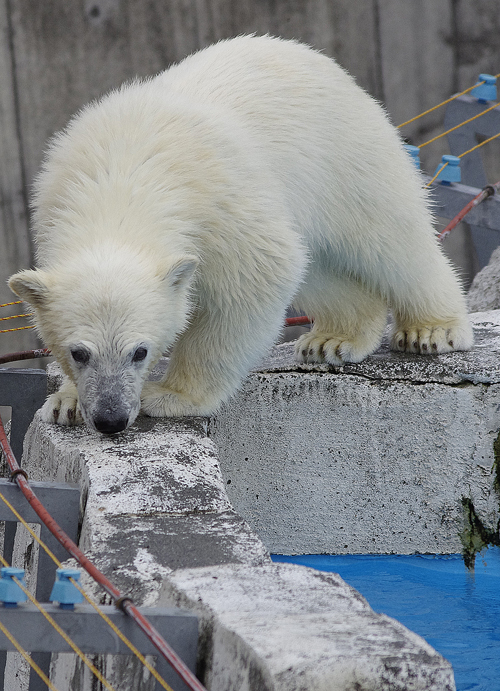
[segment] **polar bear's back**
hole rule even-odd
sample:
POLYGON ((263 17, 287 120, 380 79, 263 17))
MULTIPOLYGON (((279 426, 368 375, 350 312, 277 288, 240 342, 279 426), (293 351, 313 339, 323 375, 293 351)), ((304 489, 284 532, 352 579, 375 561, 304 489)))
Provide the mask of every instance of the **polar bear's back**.
MULTIPOLYGON (((199 104, 208 104, 230 114, 249 132, 276 176, 281 179, 288 198, 288 204, 303 235, 311 234, 307 242, 314 244, 328 227, 328 238, 339 237, 334 227, 353 227, 352 214, 358 214, 357 226, 369 226, 372 217, 385 218, 388 210, 394 207, 395 189, 401 189, 406 198, 397 211, 402 229, 414 224, 426 225, 424 196, 419 175, 403 150, 401 141, 381 106, 360 87, 348 73, 330 58, 297 42, 268 37, 243 36, 218 43, 185 59, 156 78, 163 87, 199 104)), ((379 228, 378 239, 384 235, 379 228)))
POLYGON ((319 154, 327 154, 324 146, 330 142, 338 155, 346 145, 351 149, 369 142, 374 125, 389 130, 384 113, 378 106, 336 62, 300 43, 268 37, 243 36, 238 38, 222 41, 190 56, 157 77, 157 82, 169 92, 179 93, 194 105, 211 105, 238 119, 239 123, 253 133, 255 143, 265 146, 270 156, 296 155, 302 151, 310 158, 314 158, 313 144, 320 146, 319 154))
MULTIPOLYGON (((301 235, 316 268, 326 249, 329 267, 355 276, 361 264, 376 277, 384 274, 387 260, 405 272, 405 259, 416 252, 425 253, 424 235, 432 240, 432 229, 424 200, 421 179, 382 108, 334 61, 302 44, 273 38, 249 36, 223 41, 189 57, 153 79, 129 84, 82 111, 52 144, 36 189, 35 223, 38 261, 47 266, 59 255, 62 261, 75 246, 112 233, 136 241, 136 229, 171 248, 174 239, 166 234, 164 219, 172 206, 172 218, 178 218, 180 204, 191 225, 201 228, 211 224, 206 215, 222 208, 215 200, 224 195, 229 207, 237 196, 243 209, 250 203, 259 207, 259 217, 286 217, 301 235)), ((175 233, 176 242, 189 242, 187 234, 175 233)))

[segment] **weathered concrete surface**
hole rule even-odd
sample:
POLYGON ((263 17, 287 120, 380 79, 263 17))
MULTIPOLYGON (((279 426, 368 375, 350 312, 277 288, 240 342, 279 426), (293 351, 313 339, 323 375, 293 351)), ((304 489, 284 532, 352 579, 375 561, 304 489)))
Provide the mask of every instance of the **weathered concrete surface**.
MULTIPOLYGON (((24 465, 33 479, 78 482, 82 489, 84 516, 80 545, 97 566, 125 593, 138 604, 151 606, 172 603, 200 614, 199 675, 210 691, 382 691, 454 691, 452 667, 420 638, 394 621, 373 612, 362 598, 336 575, 324 575, 299 566, 272 564, 261 541, 232 508, 220 470, 213 442, 206 437, 206 419, 140 419, 130 430, 116 437, 102 437, 83 428, 61 428, 43 423, 37 415, 26 439, 24 465)), ((151 691, 151 683, 138 667, 127 662, 107 659, 102 664, 108 679, 120 691, 151 691)), ((93 686, 85 668, 60 656, 51 668, 60 688, 89 691, 93 686)))
MULTIPOLYGON (((153 606, 158 604, 158 594, 163 581, 176 568, 238 563, 257 565, 270 560, 261 541, 233 509, 226 494, 214 446, 206 434, 207 421, 203 418, 163 419, 140 418, 130 430, 113 438, 91 433, 86 427, 63 428, 43 423, 37 414, 25 441, 23 464, 32 479, 59 480, 79 484, 82 492, 82 528, 79 546, 93 562, 118 588, 138 605, 153 606)), ((107 679, 119 691, 152 691, 155 682, 136 660, 120 657, 106 656, 99 662, 107 679)), ((52 672, 57 688, 82 691, 95 689, 95 681, 85 666, 72 656, 58 655, 53 657, 52 672)), ((102 603, 110 601, 85 573, 82 580, 87 591, 102 603)), ((9 691, 27 691, 27 686, 14 686, 17 682, 11 677, 9 691)), ((57 377, 57 369, 53 366, 50 371, 57 377)))
POLYGON ((500 246, 491 255, 488 265, 481 270, 475 277, 470 288, 468 295, 468 300, 469 310, 473 312, 478 311, 496 310, 500 308, 500 246))
POLYGON ((206 436, 204 419, 161 419, 141 418, 130 430, 116 437, 106 437, 92 433, 86 427, 64 428, 42 423, 37 416, 26 437, 23 464, 32 479, 55 480, 76 483, 81 486, 84 515, 80 545, 83 550, 92 554, 102 569, 132 595, 138 604, 149 605, 156 600, 156 592, 164 575, 174 568, 234 562, 259 563, 268 558, 265 548, 257 537, 234 511, 228 499, 220 472, 214 445, 206 436))
POLYGON ((236 509, 258 533, 270 551, 281 553, 457 553, 474 540, 468 518, 477 519, 488 535, 498 539, 499 512, 494 445, 500 429, 500 312, 472 314, 477 342, 471 352, 425 357, 391 353, 385 343, 378 352, 359 364, 335 368, 324 365, 297 365, 293 359, 293 345, 278 345, 260 368, 247 379, 238 396, 210 422, 210 436, 217 445, 228 494, 236 509))
POLYGON ((336 574, 325 574, 295 565, 267 564, 259 567, 235 565, 176 571, 164 583, 159 601, 195 611, 201 619, 201 644, 207 664, 203 678, 208 688, 220 691, 381 691, 451 690, 455 687, 448 663, 420 638, 390 618, 374 613, 365 600, 336 574))

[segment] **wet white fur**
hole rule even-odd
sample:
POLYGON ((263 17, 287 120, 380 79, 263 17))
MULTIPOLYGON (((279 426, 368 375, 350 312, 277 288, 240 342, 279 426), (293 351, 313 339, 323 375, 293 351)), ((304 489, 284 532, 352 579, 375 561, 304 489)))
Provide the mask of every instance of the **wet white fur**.
POLYGON ((142 388, 142 410, 153 416, 211 413, 235 391, 245 374, 277 337, 290 301, 316 320, 312 332, 298 340, 298 358, 330 362, 359 361, 379 346, 389 306, 395 319, 394 349, 437 353, 471 347, 472 335, 460 286, 436 241, 420 177, 382 108, 332 60, 300 44, 264 37, 241 37, 208 47, 151 80, 129 84, 82 111, 52 143, 36 187, 34 221, 39 269, 20 273, 10 279, 11 289, 35 307, 37 328, 69 377, 61 392, 49 399, 44 409, 45 419, 67 424, 78 421, 76 383, 82 416, 91 426, 100 409, 125 406, 131 424, 137 413, 142 388), (143 384, 150 367, 174 341, 170 368, 162 382, 143 384), (73 362, 69 350, 82 343, 92 355, 84 367, 73 362), (132 353, 141 344, 150 351, 144 363, 131 363, 132 353))

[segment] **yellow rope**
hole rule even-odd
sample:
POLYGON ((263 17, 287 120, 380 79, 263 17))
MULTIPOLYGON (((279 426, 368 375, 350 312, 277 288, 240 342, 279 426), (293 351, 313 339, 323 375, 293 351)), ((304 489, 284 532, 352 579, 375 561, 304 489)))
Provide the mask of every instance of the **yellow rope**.
MULTIPOLYGON (((409 120, 404 122, 397 127, 400 128, 417 120, 425 115, 434 111, 458 98, 459 97, 468 93, 478 86, 483 84, 486 82, 481 81, 468 88, 461 92, 456 94, 448 99, 429 109, 423 112, 409 120)), ((494 76, 497 78, 500 77, 500 73, 494 76)))
POLYGON ((28 317, 33 316, 33 313, 28 313, 24 314, 20 314, 4 317, 0 317, 0 321, 7 320, 24 317, 28 317))
POLYGON ((481 117, 492 110, 499 106, 498 102, 493 105, 480 113, 450 129, 438 135, 424 143, 418 146, 420 149, 435 141, 448 134, 456 130, 478 118, 481 117))
MULTIPOLYGON (((86 656, 52 617, 33 596, 30 592, 20 580, 13 576, 12 579, 22 590, 45 618, 62 637, 90 670, 109 691, 116 691, 112 685, 107 681, 99 670, 90 662, 86 656)), ((8 562, 0 554, 0 561, 5 566, 9 566, 8 562)))
MULTIPOLYGON (((91 599, 78 583, 74 579, 70 578, 70 580, 81 593, 87 601, 106 622, 114 632, 149 671, 166 691, 174 691, 164 680, 146 659, 111 620, 91 599)), ((57 558, 10 503, 0 491, 0 498, 8 507, 16 517, 56 564, 59 568, 61 564, 57 558)))
POLYGON ((40 668, 32 659, 29 655, 12 635, 0 621, 0 629, 3 633, 9 640, 28 663, 41 678, 51 691, 58 691, 58 689, 54 686, 50 680, 40 668))
POLYGON ((470 153, 478 149, 493 140, 499 137, 500 136, 500 132, 487 139, 475 146, 459 155, 458 158, 461 158, 470 153))
MULTIPOLYGON (((22 330, 31 329, 36 328, 32 325, 20 327, 2 330, 0 330, 0 334, 5 333, 22 330)), ((12 319, 20 317, 27 317, 32 316, 32 313, 28 313, 26 314, 22 314, 5 317, 0 318, 0 321, 12 319)), ((9 302, 0 304, 0 308, 15 305, 21 304, 24 302, 21 300, 17 301, 9 302)))
POLYGON ((426 185, 426 187, 429 187, 436 179, 442 171, 448 164, 448 162, 446 162, 446 163, 442 165, 431 179, 426 185))
POLYGON ((35 328, 35 327, 31 325, 32 326, 28 326, 13 328, 4 330, 0 330, 0 334, 2 333, 6 333, 16 331, 35 328))
POLYGON ((19 522, 27 529, 30 534, 43 548, 48 555, 60 568, 61 564, 57 558, 50 549, 43 542, 33 530, 2 493, 0 491, 0 499, 3 501, 16 517, 19 522))
MULTIPOLYGON (((9 320, 19 318, 25 318, 33 316, 33 313, 28 313, 24 314, 20 314, 4 317, 0 317, 0 321, 9 320)), ((35 328, 32 324, 28 326, 20 327, 2 330, 0 330, 0 333, 5 333, 22 330, 35 328)), ((15 303, 5 303, 8 304, 17 304, 15 303)))

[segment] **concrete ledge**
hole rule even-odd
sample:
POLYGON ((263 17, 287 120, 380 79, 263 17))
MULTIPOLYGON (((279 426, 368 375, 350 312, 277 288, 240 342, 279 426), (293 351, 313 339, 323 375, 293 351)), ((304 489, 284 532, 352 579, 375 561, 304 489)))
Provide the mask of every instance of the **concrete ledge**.
POLYGON ((176 571, 165 580, 160 596, 160 603, 169 603, 196 612, 201 620, 201 649, 205 651, 204 679, 209 689, 248 691, 380 691, 387 688, 394 691, 427 690, 451 691, 455 686, 449 664, 420 638, 390 618, 374 613, 365 600, 336 574, 325 574, 301 566, 278 564, 267 564, 253 569, 245 565, 226 565, 218 567, 176 571))
POLYGON ((120 575, 121 585, 143 606, 157 601, 155 593, 166 573, 178 567, 240 562, 259 564, 269 558, 261 541, 235 512, 228 499, 218 463, 215 446, 206 436, 206 420, 200 418, 186 419, 162 419, 140 418, 133 428, 118 437, 105 437, 92 433, 86 427, 62 428, 41 422, 37 415, 25 441, 23 464, 32 479, 55 480, 79 484, 82 492, 82 526, 80 547, 94 557, 109 577, 120 575))
MULTIPOLYGON (((198 674, 211 691, 347 691, 355 687, 360 691, 378 691, 383 688, 413 691, 454 691, 453 673, 449 664, 421 639, 396 622, 373 612, 362 597, 335 575, 324 575, 299 566, 271 564, 264 544, 235 511, 226 493, 227 483, 219 469, 216 447, 208 436, 206 419, 140 419, 129 431, 115 438, 100 437, 84 428, 61 428, 43 423, 37 416, 27 435, 23 463, 33 479, 79 482, 82 492, 82 529, 80 545, 107 576, 139 605, 177 605, 199 614, 201 643, 198 656, 198 674)), ((127 691, 145 691, 151 688, 146 676, 131 663, 108 659, 102 663, 110 682, 127 691)), ((51 667, 60 687, 90 691, 93 683, 79 663, 69 665, 61 656, 51 667)), ((105 601, 92 585, 89 590, 105 601)))
POLYGON ((216 443, 228 494, 237 511, 245 518, 272 552, 289 554, 312 553, 455 553, 479 548, 486 538, 497 541, 500 516, 495 444, 500 430, 500 311, 472 315, 477 343, 470 352, 424 357, 392 353, 385 342, 377 353, 358 364, 335 368, 324 365, 297 365, 293 359, 293 346, 287 343, 276 347, 259 369, 250 375, 237 397, 210 422, 210 438, 216 443))

